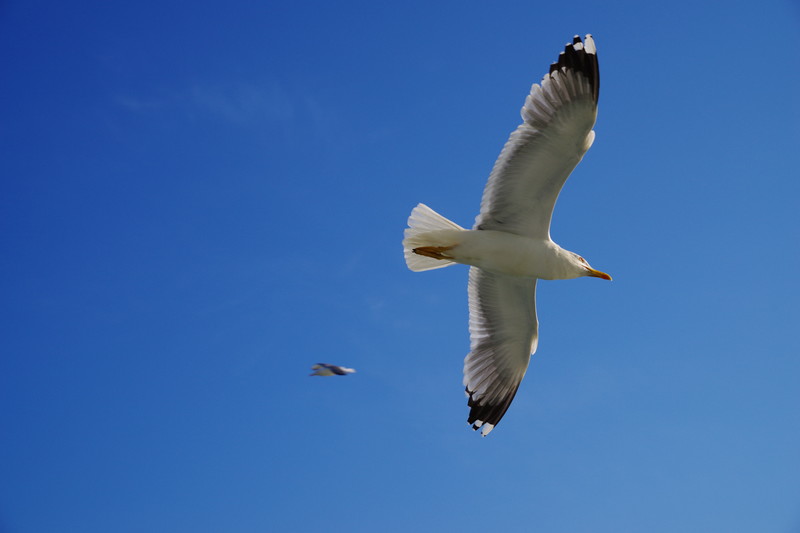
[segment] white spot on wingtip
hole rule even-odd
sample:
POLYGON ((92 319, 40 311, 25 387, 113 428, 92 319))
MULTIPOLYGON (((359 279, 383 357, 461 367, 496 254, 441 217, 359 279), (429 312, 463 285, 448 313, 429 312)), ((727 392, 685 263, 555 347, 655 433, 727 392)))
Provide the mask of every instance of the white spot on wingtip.
POLYGON ((485 437, 494 429, 494 425, 490 424, 485 424, 481 432, 481 437, 485 437))
POLYGON ((593 38, 591 34, 586 34, 584 42, 585 49, 586 53, 591 54, 596 54, 596 46, 594 42, 593 38))

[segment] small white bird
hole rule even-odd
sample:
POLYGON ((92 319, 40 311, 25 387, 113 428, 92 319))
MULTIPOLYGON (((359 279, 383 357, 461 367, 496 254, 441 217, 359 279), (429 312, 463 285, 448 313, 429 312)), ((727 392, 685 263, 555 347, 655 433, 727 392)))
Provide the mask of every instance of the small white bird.
POLYGON ((470 319, 471 350, 464 362, 464 380, 470 411, 468 422, 485 437, 503 417, 516 394, 538 342, 538 323, 535 306, 536 279, 571 279, 587 275, 611 281, 609 275, 591 268, 585 259, 560 247, 550 239, 550 222, 555 203, 565 181, 594 141, 599 89, 599 70, 595 44, 590 34, 583 43, 578 35, 566 47, 540 84, 534 84, 521 111, 523 122, 511 135, 495 164, 484 191, 480 211, 472 230, 464 229, 420 203, 411 213, 403 242, 406 264, 412 271, 425 271, 458 263, 470 265, 468 292, 470 319))
POLYGON ((355 369, 343 367, 335 365, 323 363, 319 363, 312 366, 311 369, 316 371, 308 375, 313 376, 322 376, 324 377, 338 375, 342 376, 356 372, 355 369))

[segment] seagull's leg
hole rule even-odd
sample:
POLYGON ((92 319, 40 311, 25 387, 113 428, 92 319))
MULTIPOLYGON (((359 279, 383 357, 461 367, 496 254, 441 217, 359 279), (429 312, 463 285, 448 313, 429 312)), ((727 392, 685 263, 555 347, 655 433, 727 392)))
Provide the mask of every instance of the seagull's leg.
POLYGON ((455 247, 455 245, 450 246, 426 246, 414 248, 413 252, 417 254, 439 260, 451 260, 454 258, 443 253, 455 247))

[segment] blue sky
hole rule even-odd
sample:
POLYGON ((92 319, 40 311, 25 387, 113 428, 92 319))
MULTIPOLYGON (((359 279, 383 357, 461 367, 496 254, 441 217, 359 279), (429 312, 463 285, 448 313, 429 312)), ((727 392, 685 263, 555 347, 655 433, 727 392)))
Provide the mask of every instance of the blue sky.
POLYGON ((0 8, 0 275, 3 333, 0 337, 0 532, 94 532, 517 531, 572 532, 800 531, 800 402, 798 156, 800 7, 790 2, 568 2, 318 2, 144 2, 8 2, 0 8), (560 196, 553 222, 552 238, 615 277, 612 283, 591 279, 539 284, 540 344, 515 402, 492 436, 482 439, 468 428, 460 370, 468 347, 465 267, 413 274, 404 265, 400 243, 408 212, 421 201, 462 225, 472 225, 490 168, 518 118, 524 97, 573 34, 596 36, 602 79, 596 141, 560 196), (327 361, 359 369, 345 378, 308 378, 310 364, 327 361))

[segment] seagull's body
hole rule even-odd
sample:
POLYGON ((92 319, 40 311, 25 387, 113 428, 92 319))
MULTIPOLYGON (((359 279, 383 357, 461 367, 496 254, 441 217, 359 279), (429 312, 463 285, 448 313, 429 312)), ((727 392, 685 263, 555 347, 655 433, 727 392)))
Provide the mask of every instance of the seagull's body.
POLYGON ((513 132, 496 162, 484 191, 480 212, 472 230, 467 230, 448 220, 423 204, 419 204, 411 213, 403 242, 406 261, 412 271, 425 271, 458 263, 470 265, 469 298, 471 349, 464 363, 464 382, 471 409, 468 422, 486 436, 502 418, 514 397, 538 343, 538 325, 535 306, 536 279, 567 279, 590 276, 611 280, 610 276, 591 268, 582 257, 559 246, 550 239, 550 222, 554 206, 563 184, 593 142, 599 92, 599 74, 595 44, 590 34, 583 43, 577 35, 566 47, 540 85, 534 84, 522 110, 523 123, 513 132))
MULTIPOLYGON (((549 239, 532 238, 494 230, 468 230, 462 229, 436 237, 453 244, 453 248, 439 252, 447 257, 440 260, 469 265, 501 274, 512 276, 532 277, 547 280, 576 278, 584 275, 584 270, 576 268, 571 258, 572 253, 565 250, 549 239)), ((424 256, 432 251, 422 248, 415 253, 424 256)))
POLYGON ((325 377, 337 375, 341 376, 356 372, 354 369, 325 363, 319 363, 312 366, 311 369, 315 371, 308 375, 313 376, 321 376, 325 377))

